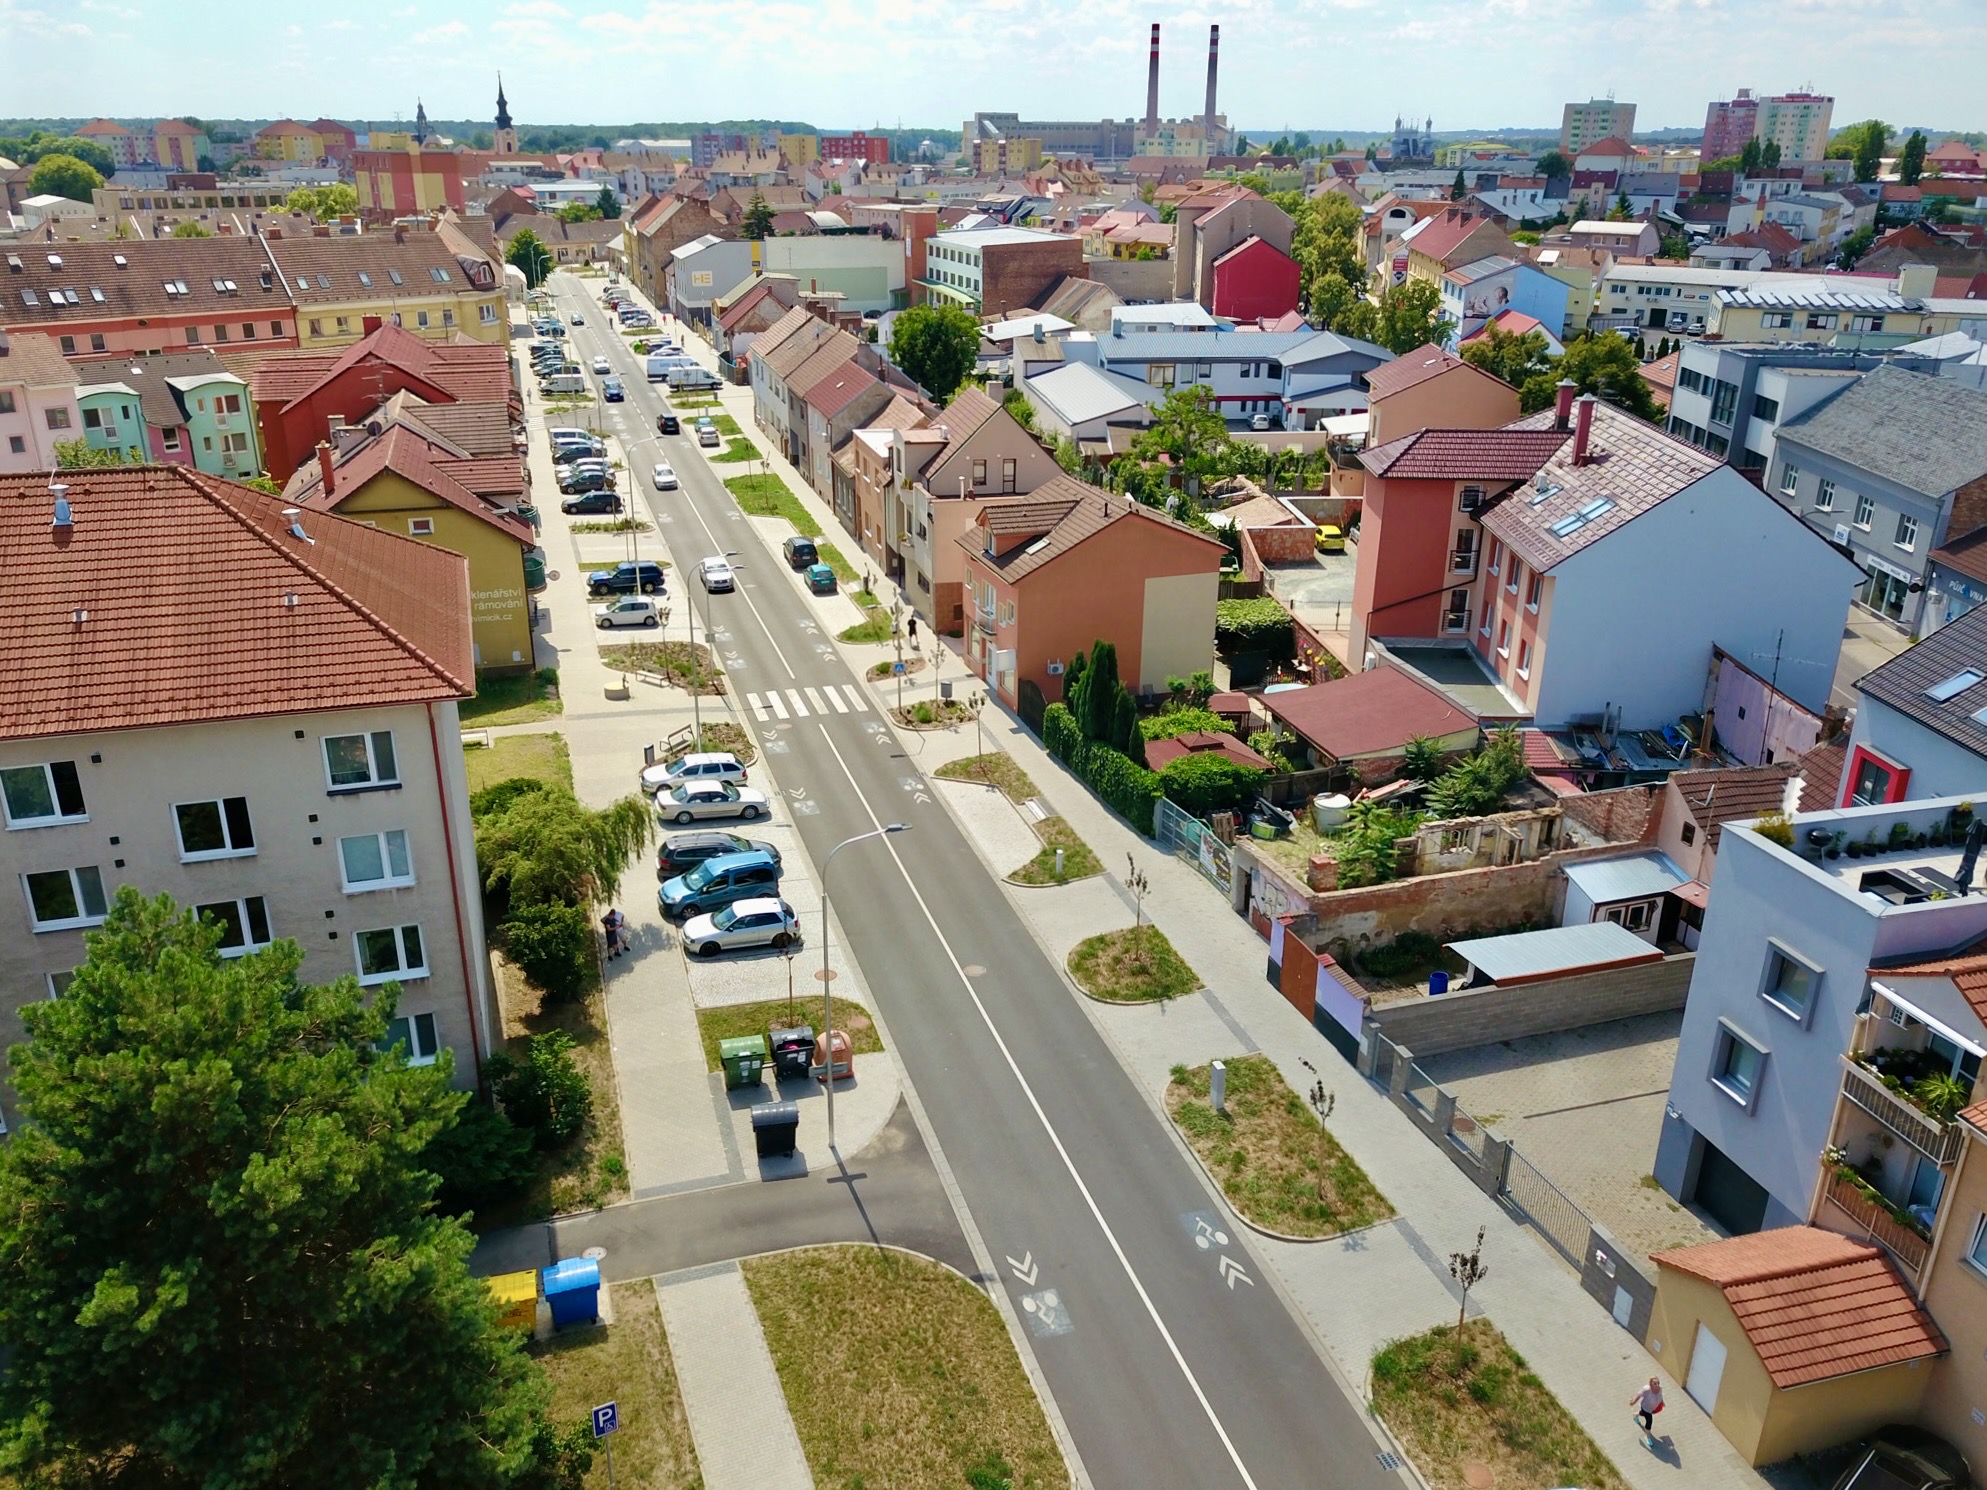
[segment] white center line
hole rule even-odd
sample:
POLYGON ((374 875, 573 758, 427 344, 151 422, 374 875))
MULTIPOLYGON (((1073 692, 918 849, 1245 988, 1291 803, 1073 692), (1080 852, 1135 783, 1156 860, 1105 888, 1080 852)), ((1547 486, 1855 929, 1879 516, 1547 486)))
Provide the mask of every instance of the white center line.
POLYGON ((790 688, 785 692, 797 718, 808 718, 810 711, 803 701, 799 690, 790 688))
MULTIPOLYGON (((888 835, 881 841, 987 1028, 1034 1113, 1049 1138, 1131 1284, 1248 1490, 1258 1490, 1238 1451, 1088 1187, 977 992, 888 835)), ((884 827, 823 724, 823 738, 848 780, 865 813, 879 833, 884 827)))

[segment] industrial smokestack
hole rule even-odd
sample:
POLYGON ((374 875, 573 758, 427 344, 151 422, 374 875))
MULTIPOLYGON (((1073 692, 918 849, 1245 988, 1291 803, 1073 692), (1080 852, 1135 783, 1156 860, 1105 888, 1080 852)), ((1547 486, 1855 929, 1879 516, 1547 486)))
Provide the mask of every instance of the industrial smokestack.
POLYGON ((1147 103, 1145 117, 1145 126, 1148 134, 1156 132, 1159 114, 1160 23, 1151 24, 1151 32, 1147 103))
POLYGON ((1213 149, 1217 103, 1216 99, 1219 33, 1218 24, 1210 27, 1205 114, 1203 122, 1210 154, 1215 153, 1213 149))

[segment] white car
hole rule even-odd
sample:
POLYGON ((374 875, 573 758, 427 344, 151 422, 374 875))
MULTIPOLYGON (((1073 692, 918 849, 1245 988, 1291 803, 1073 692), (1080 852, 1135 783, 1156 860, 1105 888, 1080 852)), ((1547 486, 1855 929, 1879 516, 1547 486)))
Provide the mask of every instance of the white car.
POLYGON ((684 784, 659 794, 656 799, 657 817, 664 822, 687 824, 700 819, 736 818, 755 820, 768 814, 767 796, 755 789, 719 782, 684 784))
POLYGON ((591 607, 598 629, 611 629, 629 626, 651 628, 659 626, 661 618, 655 601, 644 596, 629 596, 612 603, 591 607))
POLYGON ((699 567, 699 577, 708 593, 735 591, 735 573, 724 557, 712 556, 701 560, 699 567))
POLYGON ((1258 413, 1251 418, 1250 425, 1251 430, 1255 432, 1262 432, 1269 431, 1272 426, 1270 416, 1265 413, 1258 413))
POLYGON ((693 916, 682 925, 682 945, 702 957, 711 957, 727 950, 764 946, 782 949, 801 943, 802 935, 798 914, 782 898, 747 898, 724 907, 713 914, 693 916))
POLYGON ((654 486, 657 491, 674 490, 679 489, 679 481, 672 467, 666 462, 659 462, 654 465, 652 476, 654 486))
POLYGON ((673 762, 659 762, 641 772, 641 788, 650 795, 684 784, 744 783, 750 778, 747 769, 733 754, 722 752, 692 752, 673 762))
POLYGON ((611 364, 605 356, 597 356, 592 359, 591 366, 592 370, 596 375, 605 376, 611 373, 611 364))

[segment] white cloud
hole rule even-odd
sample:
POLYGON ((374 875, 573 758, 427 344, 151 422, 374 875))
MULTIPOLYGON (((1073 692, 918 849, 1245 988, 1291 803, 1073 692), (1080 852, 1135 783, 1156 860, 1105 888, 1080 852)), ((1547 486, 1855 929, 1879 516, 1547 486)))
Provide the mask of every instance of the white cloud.
POLYGON ((423 46, 460 40, 470 35, 470 26, 459 20, 452 20, 419 30, 409 39, 413 44, 423 46))

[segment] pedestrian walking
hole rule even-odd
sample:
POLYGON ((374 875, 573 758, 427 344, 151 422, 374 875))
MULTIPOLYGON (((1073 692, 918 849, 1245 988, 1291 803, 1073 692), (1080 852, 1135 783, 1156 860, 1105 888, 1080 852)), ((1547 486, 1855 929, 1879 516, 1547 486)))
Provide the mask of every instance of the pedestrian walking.
POLYGON ((610 960, 617 958, 626 950, 624 930, 626 922, 622 913, 616 908, 610 908, 609 912, 601 919, 605 936, 607 955, 610 960))
POLYGON ((907 621, 908 642, 914 650, 918 648, 918 620, 916 614, 912 612, 907 621))
POLYGON ((1631 1396, 1631 1403, 1645 1440, 1652 1436, 1654 1415, 1661 1412, 1664 1406, 1663 1395, 1659 1376, 1651 1376, 1646 1385, 1631 1396))

